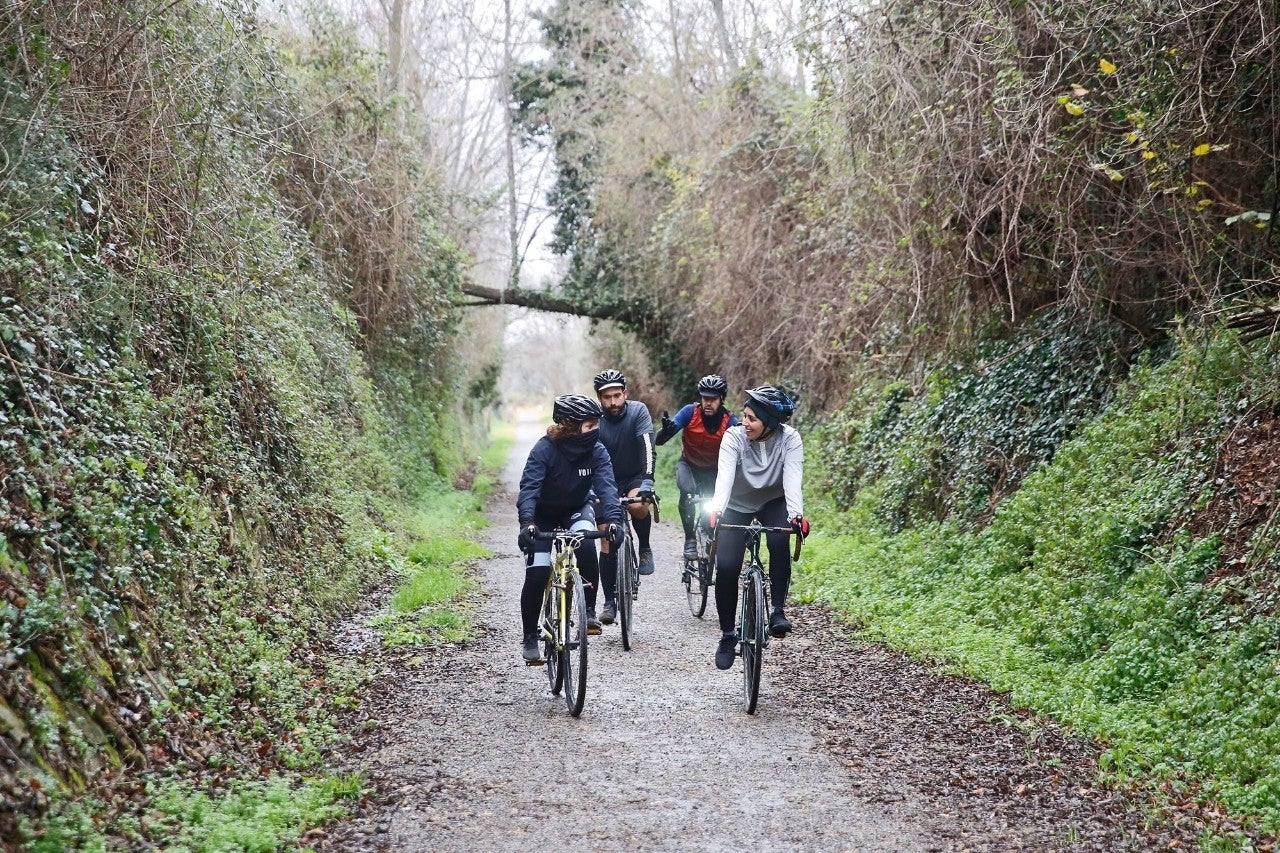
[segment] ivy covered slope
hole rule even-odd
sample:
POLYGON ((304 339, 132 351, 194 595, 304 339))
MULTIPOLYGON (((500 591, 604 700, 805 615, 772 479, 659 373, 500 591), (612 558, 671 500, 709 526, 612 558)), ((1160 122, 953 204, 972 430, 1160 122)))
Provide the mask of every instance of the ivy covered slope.
POLYGON ((801 594, 827 599, 876 637, 951 662, 1010 693, 1015 702, 1040 709, 1110 742, 1104 761, 1120 775, 1155 776, 1219 798, 1234 812, 1259 816, 1271 832, 1280 826, 1280 590, 1280 530, 1276 526, 1280 418, 1277 353, 1225 330, 1181 334, 1161 352, 1145 351, 1125 374, 1125 335, 1058 315, 1014 340, 981 346, 968 360, 934 372, 920 389, 892 385, 878 398, 851 407, 828 424, 816 446, 832 500, 812 548, 801 594), (1109 375, 1123 376, 1113 393, 1099 395, 1109 375))
POLYGON ((414 127, 379 96, 374 65, 338 29, 316 20, 313 37, 262 34, 247 8, 220 2, 143 5, 82 2, 8 4, 0 14, 0 144, 3 148, 0 262, 0 698, 0 837, 12 838, 18 817, 40 812, 52 791, 83 791, 113 768, 212 763, 228 744, 252 738, 264 754, 304 757, 315 749, 304 725, 314 712, 317 676, 292 654, 386 570, 396 508, 416 490, 450 476, 462 457, 459 414, 449 409, 452 370, 450 297, 462 260, 433 211, 437 184, 411 151, 414 127))

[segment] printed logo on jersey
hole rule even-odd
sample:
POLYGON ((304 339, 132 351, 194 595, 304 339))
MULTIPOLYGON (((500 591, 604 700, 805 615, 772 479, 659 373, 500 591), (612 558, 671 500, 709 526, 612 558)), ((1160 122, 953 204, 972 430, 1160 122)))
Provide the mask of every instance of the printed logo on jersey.
POLYGON ((586 478, 591 477, 593 473, 594 468, 579 468, 578 471, 578 476, 586 478))

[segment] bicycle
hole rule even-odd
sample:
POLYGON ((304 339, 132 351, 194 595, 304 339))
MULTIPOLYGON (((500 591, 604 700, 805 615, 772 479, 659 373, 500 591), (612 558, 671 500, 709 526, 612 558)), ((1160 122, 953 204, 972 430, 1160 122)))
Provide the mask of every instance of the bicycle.
POLYGON ((697 545, 697 558, 683 560, 682 581, 685 587, 688 606, 693 617, 700 618, 704 615, 707 606, 709 590, 714 587, 714 564, 709 555, 712 540, 703 522, 705 500, 701 500, 695 495, 688 495, 694 500, 695 514, 694 528, 697 545))
MULTIPOLYGON (((768 576, 760 559, 761 533, 777 532, 791 535, 797 532, 791 527, 771 527, 762 525, 754 518, 749 525, 718 524, 715 532, 724 529, 742 530, 746 532, 746 558, 740 579, 738 620, 739 654, 743 661, 744 704, 746 713, 753 714, 757 708, 763 656, 770 639, 767 623, 769 609, 768 592, 768 576)), ((798 561, 803 540, 797 536, 793 559, 798 561)), ((714 560, 714 541, 711 553, 714 560)))
MULTIPOLYGON (((624 650, 631 650, 632 646, 635 602, 638 597, 640 581, 638 570, 638 557, 631 525, 625 515, 623 525, 625 532, 624 544, 619 552, 616 599, 618 611, 617 617, 624 650)), ((619 500, 624 506, 636 503, 648 503, 653 507, 652 512, 655 523, 659 521, 658 499, 655 497, 623 496, 619 500)))
POLYGON ((538 534, 538 539, 551 542, 552 570, 544 593, 540 631, 543 641, 543 658, 547 666, 547 674, 553 696, 559 694, 563 688, 565 702, 570 714, 575 717, 581 714, 585 701, 588 652, 587 610, 584 584, 577 567, 574 551, 585 540, 607 538, 607 533, 596 531, 573 531, 559 529, 538 534))

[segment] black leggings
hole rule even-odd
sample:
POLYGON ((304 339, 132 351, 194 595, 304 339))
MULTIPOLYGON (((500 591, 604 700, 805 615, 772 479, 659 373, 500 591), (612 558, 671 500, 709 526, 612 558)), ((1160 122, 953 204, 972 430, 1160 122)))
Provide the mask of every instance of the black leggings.
MULTIPOLYGON (((522 629, 527 634, 536 630, 545 589, 551 573, 551 566, 532 566, 533 558, 535 553, 550 553, 551 543, 547 541, 540 541, 535 544, 533 553, 525 554, 526 576, 520 598, 522 629)), ((596 531, 595 511, 589 502, 578 510, 570 513, 562 511, 549 511, 540 506, 535 508, 534 521, 542 531, 549 531, 558 527, 569 529, 576 523, 588 524, 591 531, 596 531)), ((587 607, 594 610, 600 578, 600 571, 595 540, 584 540, 575 551, 577 565, 584 582, 587 607)))
MULTIPOLYGON (((526 566, 526 577, 521 593, 521 617, 523 632, 530 633, 537 629, 544 594, 551 572, 551 566, 526 566)), ((578 568, 584 582, 586 598, 588 608, 594 609, 599 585, 599 563, 594 540, 588 540, 575 550, 578 568)))
POLYGON ((711 495, 714 491, 717 469, 692 466, 682 458, 676 464, 676 481, 680 494, 678 506, 686 538, 693 538, 695 534, 695 501, 698 497, 711 495))
MULTIPOLYGON (((725 633, 735 630, 738 602, 738 584, 746 549, 746 533, 740 530, 718 530, 716 534, 716 583, 715 595, 720 628, 725 633)), ((791 577, 791 561, 790 536, 779 533, 765 533, 769 557, 770 595, 772 606, 779 609, 784 605, 791 577)), ((785 497, 780 497, 770 501, 753 513, 726 509, 718 521, 731 524, 747 524, 754 516, 763 526, 784 527, 789 525, 785 497)))

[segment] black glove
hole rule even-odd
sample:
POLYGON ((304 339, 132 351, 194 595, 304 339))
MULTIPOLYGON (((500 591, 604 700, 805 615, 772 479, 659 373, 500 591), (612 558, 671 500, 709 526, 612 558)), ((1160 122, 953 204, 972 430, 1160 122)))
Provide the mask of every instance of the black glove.
POLYGON ((625 530, 622 524, 615 522, 609 524, 607 530, 608 536, 608 540, 613 548, 618 548, 623 544, 625 537, 625 530))
POLYGON ((530 523, 522 527, 517 540, 520 550, 525 553, 532 551, 537 538, 540 532, 536 524, 530 523))
POLYGON ((680 428, 674 421, 670 419, 668 412, 664 410, 661 417, 662 428, 657 431, 655 438, 655 444, 659 446, 663 445, 669 440, 678 432, 680 428))
POLYGON ((648 499, 652 500, 654 497, 654 484, 652 480, 645 479, 642 482, 637 493, 637 497, 644 499, 648 499))

